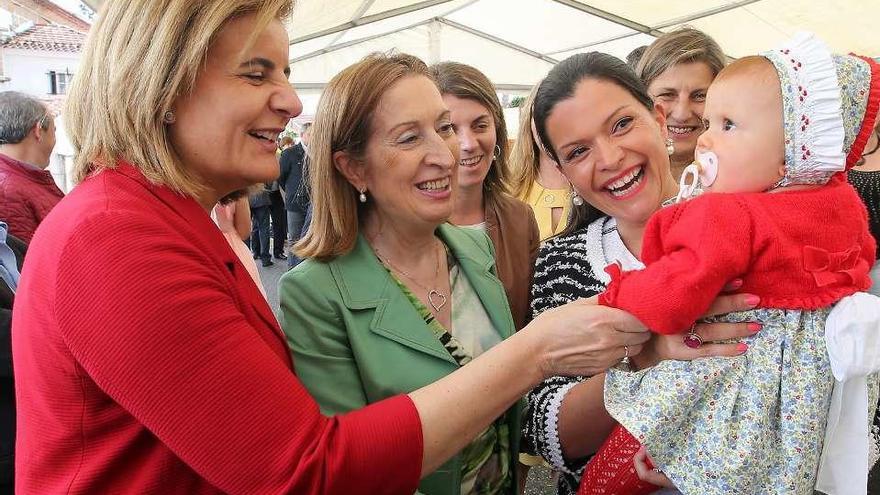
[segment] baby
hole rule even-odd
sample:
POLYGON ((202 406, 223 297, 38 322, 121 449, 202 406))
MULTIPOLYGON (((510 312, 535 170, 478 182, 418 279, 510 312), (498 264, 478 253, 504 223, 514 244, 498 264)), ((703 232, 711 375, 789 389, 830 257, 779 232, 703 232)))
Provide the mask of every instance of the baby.
MULTIPOLYGON (((702 195, 657 211, 645 230, 642 253, 646 269, 623 273, 616 264, 606 269, 613 277, 598 303, 629 311, 656 333, 684 333, 685 344, 696 348, 703 342, 693 326, 728 282, 742 278, 741 291, 761 297, 758 310, 726 316, 725 321, 759 321, 764 328, 748 341, 748 353, 736 358, 708 358, 690 362, 668 361, 638 372, 610 370, 606 378, 605 400, 608 411, 623 426, 614 431, 605 446, 628 444, 631 450, 643 443, 656 465, 684 493, 768 493, 783 494, 814 493, 835 380, 826 344, 826 325, 839 329, 859 323, 848 317, 877 303, 852 296, 870 287, 869 271, 874 261, 876 245, 868 230, 866 209, 842 173, 858 160, 876 119, 880 95, 880 70, 871 59, 831 55, 821 42, 809 35, 800 35, 779 50, 737 60, 721 71, 709 89, 704 114, 705 131, 698 140, 697 152, 702 195), (832 307, 845 298, 856 310, 833 314, 832 307)), ((612 461, 604 446, 586 470, 580 493, 643 493, 639 482, 608 487, 605 479, 622 479, 614 472, 633 468, 612 461)), ((869 404, 876 404, 876 396, 863 407, 866 446, 869 404)), ((867 474, 867 452, 860 470, 867 474)))

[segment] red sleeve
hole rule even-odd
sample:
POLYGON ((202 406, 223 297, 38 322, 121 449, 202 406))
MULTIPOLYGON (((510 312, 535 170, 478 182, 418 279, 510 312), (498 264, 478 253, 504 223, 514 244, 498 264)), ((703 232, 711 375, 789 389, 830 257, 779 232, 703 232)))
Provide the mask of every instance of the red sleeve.
POLYGON ((58 271, 56 317, 65 343, 91 380, 146 427, 179 458, 221 491, 237 494, 411 493, 417 489, 422 459, 422 434, 418 412, 407 396, 398 396, 339 417, 325 418, 297 378, 237 309, 237 297, 217 271, 222 265, 209 260, 182 235, 153 220, 126 212, 94 214, 81 225, 65 246, 58 271))
POLYGON ((642 257, 647 269, 622 273, 615 264, 607 269, 612 276, 612 281, 599 299, 600 304, 622 309, 634 315, 654 332, 665 334, 684 332, 706 311, 725 285, 733 279, 746 273, 750 263, 753 231, 751 217, 747 208, 731 195, 707 194, 683 204, 670 206, 659 211, 651 218, 644 233, 642 257))

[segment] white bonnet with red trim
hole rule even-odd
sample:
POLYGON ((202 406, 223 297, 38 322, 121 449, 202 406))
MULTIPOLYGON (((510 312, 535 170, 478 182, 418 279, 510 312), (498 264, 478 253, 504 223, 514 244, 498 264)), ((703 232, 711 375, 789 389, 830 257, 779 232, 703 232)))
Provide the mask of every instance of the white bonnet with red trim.
POLYGON ((880 66, 871 59, 852 55, 833 55, 824 43, 810 33, 800 33, 777 49, 761 54, 774 65, 781 84, 783 104, 783 119, 785 142, 785 176, 775 187, 798 184, 824 184, 835 174, 849 168, 858 161, 874 126, 880 104, 880 66))

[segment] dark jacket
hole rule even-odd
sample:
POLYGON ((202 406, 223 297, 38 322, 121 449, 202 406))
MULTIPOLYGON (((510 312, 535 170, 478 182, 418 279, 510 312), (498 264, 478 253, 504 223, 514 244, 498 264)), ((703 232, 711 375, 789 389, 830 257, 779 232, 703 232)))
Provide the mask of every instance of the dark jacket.
POLYGON ((46 170, 41 170, 0 153, 0 216, 10 227, 9 233, 26 242, 30 242, 31 237, 39 224, 64 195, 54 182, 50 172, 46 170))
POLYGON ((307 165, 307 154, 302 144, 298 144, 283 151, 280 160, 280 176, 278 181, 286 196, 285 207, 288 211, 297 211, 305 213, 310 202, 307 165))
POLYGON ((493 201, 486 201, 485 213, 486 231, 494 245, 497 273, 504 286, 517 331, 522 329, 528 322, 530 288, 540 242, 539 230, 531 208, 523 202, 507 195, 498 194, 493 201))
MULTIPOLYGON (((11 482, 14 464, 15 426, 15 399, 11 349, 11 319, 14 294, 8 285, 0 277, 0 485, 11 482)), ((6 242, 15 255, 19 271, 21 270, 26 248, 26 243, 8 234, 6 242)))
POLYGON ((249 205, 251 210, 262 207, 267 207, 271 205, 270 191, 264 186, 259 188, 257 192, 250 193, 249 198, 249 205))

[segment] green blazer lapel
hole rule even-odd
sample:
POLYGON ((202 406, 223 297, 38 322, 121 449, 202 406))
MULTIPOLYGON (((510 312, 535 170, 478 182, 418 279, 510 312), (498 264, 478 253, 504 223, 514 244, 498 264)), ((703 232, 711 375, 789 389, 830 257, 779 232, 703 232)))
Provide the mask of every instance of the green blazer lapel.
POLYGON ((515 332, 514 324, 504 288, 501 282, 493 271, 495 264, 495 259, 492 252, 489 238, 481 231, 468 232, 461 228, 447 223, 438 227, 438 234, 449 248, 483 305, 492 322, 502 338, 506 339, 515 332), (485 242, 479 242, 477 236, 485 237, 485 242))
POLYGON ((351 253, 330 262, 330 269, 340 288, 344 305, 353 310, 365 310, 374 309, 374 315, 369 328, 375 334, 416 350, 455 364, 457 363, 434 335, 408 299, 378 260, 363 236, 359 235, 355 247, 351 253))

